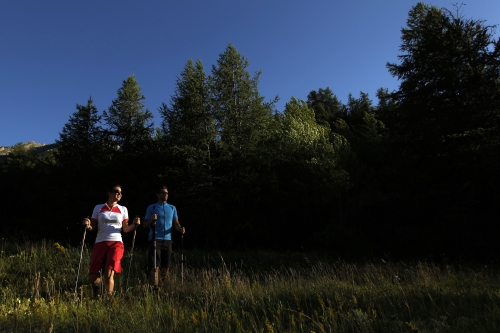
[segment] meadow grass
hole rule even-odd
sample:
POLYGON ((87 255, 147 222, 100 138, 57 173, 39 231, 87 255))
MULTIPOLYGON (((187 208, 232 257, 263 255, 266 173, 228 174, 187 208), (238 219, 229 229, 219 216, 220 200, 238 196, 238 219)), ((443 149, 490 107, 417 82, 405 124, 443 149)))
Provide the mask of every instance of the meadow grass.
POLYGON ((477 265, 461 266, 422 262, 408 263, 377 260, 351 263, 339 259, 319 258, 312 254, 263 252, 241 253, 215 253, 187 252, 182 279, 178 252, 175 256, 169 280, 162 287, 159 293, 153 292, 147 282, 145 250, 135 249, 127 289, 126 280, 130 257, 128 252, 122 262, 124 271, 117 279, 113 298, 92 299, 87 277, 90 253, 85 246, 77 293, 75 283, 81 248, 68 248, 56 243, 44 241, 36 243, 27 242, 20 244, 2 242, 0 250, 0 332, 264 332, 500 332, 500 280, 498 268, 477 265))

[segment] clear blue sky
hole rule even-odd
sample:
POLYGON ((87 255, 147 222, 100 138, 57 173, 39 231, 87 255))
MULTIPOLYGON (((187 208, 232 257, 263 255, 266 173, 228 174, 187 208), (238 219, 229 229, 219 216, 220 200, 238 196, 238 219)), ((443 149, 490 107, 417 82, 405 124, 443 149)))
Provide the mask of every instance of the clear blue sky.
MULTIPOLYGON (((310 91, 328 87, 345 103, 349 92, 358 98, 360 90, 366 92, 375 101, 375 92, 380 86, 395 90, 399 84, 386 70, 386 62, 395 62, 400 42, 400 29, 405 26, 408 12, 418 1, 408 0, 283 0, 279 1, 267 0, 168 1, 152 0, 135 1, 81 0, 0 0, 0 146, 9 146, 21 142, 53 143, 78 104, 85 104, 91 95, 100 112, 108 108, 123 80, 134 73, 146 99, 146 107, 155 114, 155 125, 159 126, 160 120, 157 110, 163 102, 168 103, 175 89, 175 81, 189 58, 202 60, 207 74, 230 42, 250 61, 250 72, 262 70, 259 91, 268 100, 279 94, 279 111, 292 96, 305 100, 310 91)), ((467 17, 486 20, 490 24, 500 23, 500 0, 473 0, 463 5, 463 14, 467 17)), ((436 0, 427 3, 452 9, 454 1, 436 0)))

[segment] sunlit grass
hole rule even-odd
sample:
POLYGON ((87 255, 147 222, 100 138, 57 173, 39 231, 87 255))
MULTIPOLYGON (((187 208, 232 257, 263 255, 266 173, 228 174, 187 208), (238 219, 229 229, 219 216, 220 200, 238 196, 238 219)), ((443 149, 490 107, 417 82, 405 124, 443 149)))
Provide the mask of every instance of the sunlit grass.
POLYGON ((90 255, 89 250, 84 248, 79 284, 75 294, 75 282, 81 248, 70 248, 49 242, 31 243, 20 244, 0 243, 0 332, 295 332, 500 332, 500 279, 498 269, 479 265, 466 267, 420 262, 409 264, 377 261, 372 262, 354 263, 302 254, 281 254, 264 252, 248 253, 212 253, 188 252, 182 279, 178 253, 174 255, 174 263, 169 280, 156 295, 147 284, 145 251, 135 249, 127 290, 126 279, 130 257, 128 252, 123 261, 124 273, 116 280, 115 295, 110 299, 92 299, 86 276, 90 255))

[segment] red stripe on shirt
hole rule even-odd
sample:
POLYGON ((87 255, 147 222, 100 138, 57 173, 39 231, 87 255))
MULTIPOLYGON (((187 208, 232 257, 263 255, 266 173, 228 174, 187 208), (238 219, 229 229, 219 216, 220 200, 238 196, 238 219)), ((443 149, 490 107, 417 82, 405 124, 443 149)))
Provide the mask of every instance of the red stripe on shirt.
POLYGON ((109 212, 109 211, 117 213, 122 213, 118 207, 119 206, 115 205, 110 209, 110 207, 106 204, 104 204, 101 208, 99 212, 109 212))

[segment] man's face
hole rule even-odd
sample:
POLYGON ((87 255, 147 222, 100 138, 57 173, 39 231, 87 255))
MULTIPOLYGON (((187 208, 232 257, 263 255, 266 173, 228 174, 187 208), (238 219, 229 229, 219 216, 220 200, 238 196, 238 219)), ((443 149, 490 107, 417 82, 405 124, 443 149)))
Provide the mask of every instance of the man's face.
POLYGON ((161 191, 157 193, 157 194, 159 201, 167 201, 168 195, 168 191, 167 189, 166 189, 159 190, 161 191))

